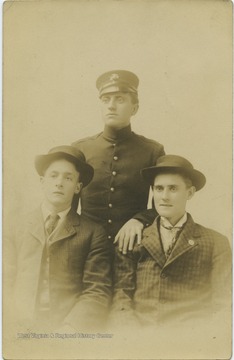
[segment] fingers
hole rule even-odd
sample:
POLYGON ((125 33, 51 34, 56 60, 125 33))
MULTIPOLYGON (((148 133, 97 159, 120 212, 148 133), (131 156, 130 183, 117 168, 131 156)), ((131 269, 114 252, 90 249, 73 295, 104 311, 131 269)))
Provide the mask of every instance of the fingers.
POLYGON ((132 251, 137 237, 137 244, 139 245, 141 244, 142 236, 143 224, 135 219, 131 219, 121 228, 115 237, 114 244, 118 243, 118 245, 119 251, 123 253, 123 254, 127 254, 127 251, 132 251))
POLYGON ((128 232, 124 238, 123 244, 123 248, 122 252, 125 256, 126 255, 128 250, 132 250, 133 248, 133 246, 135 238, 135 234, 128 232))
POLYGON ((131 251, 133 250, 133 248, 135 241, 135 234, 131 236, 129 242, 128 250, 131 251))
POLYGON ((140 245, 141 244, 142 236, 142 229, 140 228, 137 229, 137 235, 136 233, 137 239, 137 245, 140 245))

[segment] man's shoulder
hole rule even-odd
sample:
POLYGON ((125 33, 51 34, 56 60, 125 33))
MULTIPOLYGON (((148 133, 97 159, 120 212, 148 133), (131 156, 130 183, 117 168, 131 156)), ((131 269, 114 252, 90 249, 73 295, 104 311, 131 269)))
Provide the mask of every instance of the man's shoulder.
POLYGON ((206 227, 203 225, 196 223, 195 224, 195 225, 199 231, 202 233, 200 234, 205 234, 210 235, 215 237, 226 238, 226 236, 215 230, 211 228, 206 227))
POLYGON ((211 243, 213 247, 214 246, 218 248, 221 247, 221 248, 225 247, 229 248, 230 246, 230 244, 228 238, 223 234, 211 228, 209 228, 197 223, 195 223, 195 227, 196 231, 200 236, 202 240, 202 243, 211 243))
POLYGON ((153 139, 148 138, 142 135, 137 134, 133 132, 132 133, 134 138, 138 141, 142 143, 158 149, 162 149, 163 147, 163 145, 157 141, 153 139))
POLYGON ((102 134, 104 132, 100 132, 100 133, 87 137, 80 139, 72 143, 72 146, 77 146, 81 144, 85 144, 85 143, 94 141, 98 139, 102 134))

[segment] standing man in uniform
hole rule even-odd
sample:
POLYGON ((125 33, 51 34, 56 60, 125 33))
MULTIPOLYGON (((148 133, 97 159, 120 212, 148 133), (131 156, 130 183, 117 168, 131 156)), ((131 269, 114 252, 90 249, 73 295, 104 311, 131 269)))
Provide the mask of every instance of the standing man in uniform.
POLYGON ((114 70, 102 74, 97 80, 96 84, 99 94, 101 105, 102 116, 104 123, 104 131, 96 135, 77 141, 71 144, 84 153, 86 160, 94 169, 94 179, 81 193, 81 208, 82 214, 102 224, 106 228, 109 240, 113 242, 119 242, 119 249, 126 254, 127 249, 132 250, 136 235, 139 244, 143 228, 155 218, 155 211, 145 211, 147 207, 149 191, 149 185, 144 183, 140 175, 140 169, 154 165, 158 157, 164 155, 163 145, 155 141, 136 134, 131 129, 131 117, 137 113, 139 105, 138 100, 138 89, 139 79, 134 73, 124 70, 114 70))

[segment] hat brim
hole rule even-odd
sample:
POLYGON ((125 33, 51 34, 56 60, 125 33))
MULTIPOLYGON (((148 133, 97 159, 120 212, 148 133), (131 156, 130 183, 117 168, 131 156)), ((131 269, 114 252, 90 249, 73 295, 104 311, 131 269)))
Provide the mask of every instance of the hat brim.
POLYGON ((100 90, 99 95, 100 97, 105 94, 120 92, 127 93, 133 93, 137 94, 137 90, 133 88, 131 88, 125 84, 114 85, 110 84, 112 85, 107 85, 101 89, 100 90))
POLYGON ((206 178, 205 178, 204 174, 197 170, 193 169, 185 169, 184 167, 160 166, 154 166, 152 167, 146 168, 141 170, 141 174, 144 180, 150 184, 152 184, 155 178, 155 176, 164 172, 168 173, 172 172, 178 172, 178 174, 187 175, 191 180, 193 185, 196 189, 196 191, 198 191, 202 188, 203 188, 206 182, 206 178))
POLYGON ((71 155, 64 152, 55 152, 57 153, 53 153, 45 155, 40 155, 36 156, 35 161, 35 167, 37 171, 40 176, 44 176, 44 173, 47 168, 53 161, 61 159, 65 159, 71 162, 75 165, 78 172, 80 173, 81 181, 83 183, 83 187, 87 186, 91 181, 93 177, 94 173, 93 167, 71 155))

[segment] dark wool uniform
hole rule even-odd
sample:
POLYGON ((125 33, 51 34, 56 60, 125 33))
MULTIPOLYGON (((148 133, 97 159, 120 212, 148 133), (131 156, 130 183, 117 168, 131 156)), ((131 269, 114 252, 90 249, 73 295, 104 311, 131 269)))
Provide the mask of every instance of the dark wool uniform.
POLYGON ((130 219, 134 217, 144 223, 148 222, 152 223, 155 217, 155 210, 152 215, 150 212, 144 215, 134 216, 139 212, 146 210, 148 201, 149 185, 144 182, 140 174, 140 169, 155 165, 157 159, 164 154, 164 149, 162 145, 155 141, 136 134, 131 131, 131 127, 128 126, 118 131, 106 126, 103 132, 94 136, 83 139, 71 144, 84 153, 87 163, 91 165, 94 169, 94 176, 92 182, 81 192, 81 208, 82 214, 98 222, 103 224, 107 231, 108 239, 113 239, 121 227, 130 219))

